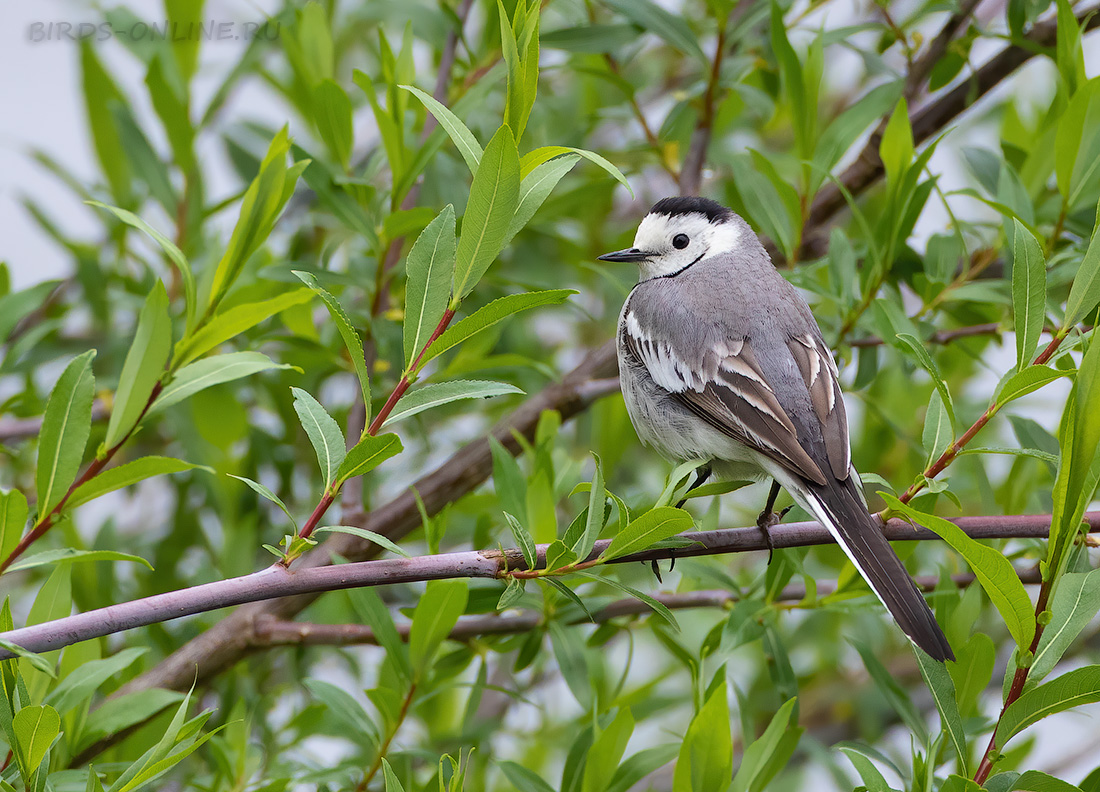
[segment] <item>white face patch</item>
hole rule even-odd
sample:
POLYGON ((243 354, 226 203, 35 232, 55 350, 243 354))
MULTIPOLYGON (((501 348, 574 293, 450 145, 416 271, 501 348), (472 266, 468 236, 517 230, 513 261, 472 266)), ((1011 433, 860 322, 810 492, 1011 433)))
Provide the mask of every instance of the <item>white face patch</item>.
POLYGON ((741 235, 740 227, 733 222, 712 224, 703 213, 693 212, 680 215, 649 214, 641 222, 634 241, 634 247, 650 254, 648 260, 641 262, 639 266, 641 280, 672 275, 704 257, 734 250, 737 246, 741 235), (674 246, 674 239, 681 234, 687 237, 688 243, 682 249, 674 246))

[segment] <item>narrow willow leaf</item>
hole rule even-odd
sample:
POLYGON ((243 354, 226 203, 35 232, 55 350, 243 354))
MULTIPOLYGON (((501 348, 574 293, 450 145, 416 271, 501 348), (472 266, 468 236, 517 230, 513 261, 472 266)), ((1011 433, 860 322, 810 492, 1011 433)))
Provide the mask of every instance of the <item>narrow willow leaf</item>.
POLYGON ((146 408, 155 385, 164 373, 171 347, 171 321, 168 311, 168 296, 163 283, 157 281, 140 314, 134 337, 122 368, 103 444, 104 448, 111 448, 118 444, 135 425, 146 408))
POLYGON ((732 771, 732 755, 733 749, 726 686, 721 683, 710 695, 689 726, 682 744, 675 769, 672 787, 672 792, 697 792, 729 788, 732 771))
MULTIPOLYGON (((789 727, 797 699, 792 698, 782 705, 771 720, 764 733, 746 749, 740 765, 729 792, 761 792, 768 780, 761 777, 772 770, 772 759, 782 749, 783 739, 789 727)), ((725 694, 724 684, 718 691, 725 694)))
POLYGON ((575 165, 580 155, 568 155, 551 160, 537 167, 521 181, 519 200, 516 211, 512 218, 506 234, 506 240, 510 240, 525 227, 559 182, 575 165))
POLYGON ((933 389, 926 412, 922 440, 927 460, 931 462, 939 458, 942 454, 954 440, 954 430, 951 424, 951 420, 939 391, 933 389))
POLYGON ((523 596, 525 592, 525 580, 514 577, 509 577, 505 589, 502 593, 496 605, 496 610, 499 612, 514 606, 523 596))
POLYGON ((815 148, 814 157, 815 168, 811 183, 815 192, 827 175, 862 134, 895 106, 903 89, 903 81, 897 80, 875 88, 862 96, 830 123, 821 136, 815 148))
POLYGON ((1075 371, 1035 365, 1026 367, 1022 370, 1009 372, 999 385, 994 397, 994 403, 1000 406, 1033 392, 1062 377, 1075 375, 1075 371))
POLYGON ((198 468, 213 473, 212 468, 162 456, 146 456, 104 471, 83 484, 74 491, 67 504, 69 508, 74 508, 97 498, 109 492, 115 491, 151 477, 185 471, 198 468))
POLYGON ((536 545, 530 533, 519 521, 515 516, 505 511, 504 516, 523 556, 527 569, 534 569, 537 561, 537 550, 536 545))
POLYGON ((13 726, 18 743, 18 747, 24 766, 33 774, 41 764, 53 742, 60 732, 60 717, 54 707, 30 705, 25 707, 14 715, 13 726))
POLYGON ((388 538, 372 531, 354 526, 336 525, 332 526, 324 526, 317 529, 314 533, 340 533, 355 536, 373 543, 386 550, 405 558, 411 558, 410 554, 388 538))
POLYGON ((71 361, 59 378, 49 397, 39 438, 36 485, 37 489, 39 522, 48 515, 61 499, 76 476, 90 432, 92 403, 94 396, 94 379, 90 364, 96 354, 95 350, 89 350, 71 361))
POLYGON ((583 560, 590 554, 604 526, 604 513, 605 491, 603 472, 600 457, 593 453, 595 467, 593 480, 591 486, 586 514, 584 531, 572 548, 579 558, 583 560))
POLYGON ((304 166, 288 169, 285 161, 291 144, 285 126, 273 139, 260 166, 259 172, 244 194, 238 221, 223 255, 216 268, 212 283, 208 308, 214 308, 231 288, 250 257, 268 237, 280 212, 290 196, 297 178, 304 166))
POLYGON ((88 201, 90 205, 110 211, 121 220, 132 227, 141 231, 154 240, 161 248, 180 274, 184 289, 189 331, 194 317, 197 303, 195 278, 189 262, 181 250, 165 235, 149 225, 143 220, 131 212, 96 201, 88 201))
POLYGON ((351 102, 343 88, 331 79, 323 79, 313 90, 314 121, 322 139, 335 159, 345 170, 349 167, 353 144, 352 111, 351 102))
POLYGON ((626 178, 618 168, 605 158, 594 152, 584 149, 561 146, 546 146, 534 150, 525 155, 521 161, 521 175, 525 180, 538 167, 556 157, 569 154, 575 154, 595 164, 612 176, 629 191, 633 199, 634 194, 626 178))
POLYGON ((1075 707, 1100 701, 1100 665, 1092 665, 1070 671, 1023 694, 1005 710, 997 729, 996 738, 997 747, 1002 750, 1013 736, 1048 716, 1075 707))
POLYGON ((142 564, 152 571, 153 567, 147 560, 136 555, 116 551, 104 550, 79 550, 72 548, 61 548, 59 549, 43 551, 23 558, 11 566, 8 570, 10 572, 44 566, 67 563, 98 561, 124 561, 142 564))
MULTIPOLYGON (((501 42, 502 57, 505 64, 507 76, 504 122, 514 133, 517 140, 521 138, 526 120, 523 116, 524 94, 523 66, 514 29, 502 0, 497 0, 497 4, 501 42)), ((524 7, 518 5, 515 10, 517 21, 522 19, 524 7)))
POLYGON ((536 773, 514 762, 508 761, 501 761, 496 763, 503 773, 509 783, 519 792, 555 792, 554 786, 553 788, 536 773))
POLYGON ((12 490, 7 492, 0 491, 0 561, 8 558, 17 545, 25 529, 29 509, 26 497, 20 490, 12 490))
POLYGON ((1046 265, 1042 249, 1037 239, 1019 220, 1014 220, 1014 230, 1012 246, 1013 265, 1012 278, 1013 304, 1017 353, 1017 370, 1027 367, 1034 356, 1045 321, 1046 283, 1046 265))
POLYGON ((658 600, 634 588, 624 584, 610 577, 582 571, 580 575, 616 589, 640 601, 645 604, 674 630, 679 632, 681 627, 670 609, 658 600))
POLYGON ((1096 121, 1100 116, 1100 77, 1088 81, 1076 91, 1058 121, 1055 142, 1055 172, 1057 185, 1067 209, 1074 210, 1082 196, 1090 194, 1100 178, 1100 130, 1096 121))
POLYGON ((897 333, 896 337, 907 347, 912 350, 914 358, 930 375, 936 388, 940 393, 953 425, 955 421, 955 417, 952 399, 947 385, 938 367, 922 343, 914 335, 907 333, 897 333))
POLYGON ((406 260, 407 278, 403 337, 406 369, 410 368, 415 358, 425 346, 445 313, 450 297, 455 264, 456 241, 455 236, 455 214, 453 206, 448 204, 417 238, 406 260))
POLYGON ((906 100, 902 98, 898 102, 884 130, 879 149, 889 183, 896 184, 912 162, 915 152, 913 136, 909 119, 906 100))
POLYGON ((369 425, 371 417, 370 376, 366 366, 362 339, 354 327, 350 319, 334 296, 322 287, 311 274, 299 271, 292 271, 295 275, 314 291, 323 301, 340 334, 351 360, 359 381, 366 412, 365 425, 369 425))
POLYGON ((289 364, 277 364, 260 352, 235 352, 202 359, 194 362, 177 371, 164 387, 147 414, 151 414, 177 403, 204 389, 270 369, 286 369, 301 370, 289 364))
POLYGON ((219 313, 194 334, 181 340, 174 353, 173 368, 177 369, 200 357, 210 350, 259 324, 274 315, 294 306, 307 302, 313 295, 310 289, 300 288, 284 292, 270 299, 238 305, 219 313))
POLYGON ((683 532, 693 527, 692 517, 681 509, 666 506, 652 509, 634 520, 622 531, 617 534, 603 554, 604 558, 608 560, 643 550, 657 542, 683 532))
POLYGON ((1021 652, 1028 651, 1035 629, 1035 621, 1031 602, 1010 561, 997 550, 982 544, 968 536, 956 525, 942 518, 921 512, 901 502, 891 494, 879 492, 890 509, 901 513, 938 535, 963 557, 971 568, 980 584, 1001 615, 1021 652))
POLYGON ((496 299, 450 327, 431 345, 421 362, 420 369, 432 359, 489 327, 516 313, 545 305, 560 304, 577 291, 566 289, 559 289, 510 295, 496 299))
POLYGON ((1072 328, 1085 318, 1100 302, 1100 207, 1098 207, 1097 223, 1094 229, 1086 252, 1074 278, 1067 301, 1063 329, 1072 328))
POLYGON ((416 678, 420 678, 429 666, 439 646, 451 631, 466 608, 468 594, 466 580, 440 580, 429 582, 415 609, 409 633, 409 649, 410 661, 416 678))
POLYGON ((920 744, 927 744, 929 740, 928 730, 923 717, 914 704, 908 692, 886 668, 868 645, 862 643, 852 642, 860 655, 868 672, 876 686, 897 713, 901 719, 914 735, 920 744))
POLYGON ((384 423, 383 428, 398 421, 432 408, 458 400, 469 399, 482 399, 509 394, 523 394, 523 391, 510 384, 489 381, 467 380, 456 380, 447 382, 425 385, 409 393, 402 398, 384 423))
POLYGON ((337 472, 345 458, 347 451, 344 436, 336 422, 312 395, 301 389, 292 386, 294 397, 294 408, 315 450, 317 460, 323 476, 326 490, 336 481, 337 472))
POLYGON ((386 434, 379 436, 364 435, 347 453, 336 472, 335 478, 337 482, 343 482, 350 478, 363 475, 373 469, 386 460, 402 452, 403 447, 397 435, 393 434, 386 434))
POLYGON ((679 754, 680 745, 673 743, 666 744, 644 749, 630 756, 619 766, 607 787, 606 792, 626 792, 633 789, 647 777, 674 759, 679 754))
POLYGON ((117 673, 132 665, 135 661, 149 651, 149 647, 135 647, 122 650, 107 658, 85 662, 65 676, 46 698, 44 703, 53 706, 61 716, 88 699, 100 686, 117 673))
POLYGON ((405 788, 397 777, 388 761, 383 756, 382 760, 383 766, 383 775, 385 783, 385 792, 405 792, 405 788))
POLYGON ((476 285, 500 252, 506 242, 506 233, 518 205, 520 180, 519 175, 519 160, 515 141, 509 128, 503 125, 489 142, 479 164, 472 183, 457 249, 452 303, 466 296, 476 285))
POLYGON ((622 707, 612 721, 595 740, 589 752, 589 758, 585 766, 581 788, 582 792, 605 792, 625 752, 626 747, 635 727, 635 722, 629 707, 622 707))
POLYGON ((957 702, 954 682, 944 663, 935 661, 918 647, 914 646, 914 651, 921 673, 932 696, 941 719, 941 729, 948 736, 955 751, 958 761, 958 771, 962 776, 970 775, 969 764, 969 754, 966 743, 965 731, 957 702))
POLYGON ((1100 569, 1087 573, 1067 573, 1060 578, 1049 606, 1051 621, 1047 625, 1037 648, 1028 678, 1030 682, 1038 682, 1051 672, 1070 645, 1100 610, 1100 569))
POLYGON ((481 147, 474 136, 458 117, 450 110, 436 100, 429 94, 414 86, 401 84, 401 88, 414 94, 432 114, 447 133, 455 144, 466 163, 471 173, 476 173, 483 154, 481 147))
POLYGON ((610 0, 610 5, 617 11, 648 32, 657 36, 682 53, 692 56, 704 63, 708 60, 699 45, 698 38, 688 25, 683 16, 671 13, 650 0, 610 0))
POLYGON ((266 486, 249 478, 232 474, 227 474, 231 477, 243 482, 256 492, 266 499, 278 506, 290 520, 291 524, 296 526, 296 522, 289 510, 279 497, 266 486))
POLYGON ((111 108, 115 104, 126 105, 126 100, 116 84, 99 59, 90 38, 83 38, 80 42, 82 85, 89 128, 98 162, 107 180, 116 203, 129 205, 132 190, 129 164, 111 108))
POLYGON ((894 792, 889 786, 881 772, 873 762, 867 751, 862 750, 862 746, 848 743, 835 746, 848 757, 853 766, 859 774, 864 786, 868 792, 894 792))

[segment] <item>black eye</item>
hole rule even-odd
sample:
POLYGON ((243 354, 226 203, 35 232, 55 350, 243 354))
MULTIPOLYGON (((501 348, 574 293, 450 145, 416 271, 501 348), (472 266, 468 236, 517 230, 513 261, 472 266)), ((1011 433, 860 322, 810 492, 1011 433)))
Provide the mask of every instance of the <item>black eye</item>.
POLYGON ((673 246, 677 249, 683 249, 687 247, 690 241, 688 236, 682 233, 674 236, 672 242, 673 246))

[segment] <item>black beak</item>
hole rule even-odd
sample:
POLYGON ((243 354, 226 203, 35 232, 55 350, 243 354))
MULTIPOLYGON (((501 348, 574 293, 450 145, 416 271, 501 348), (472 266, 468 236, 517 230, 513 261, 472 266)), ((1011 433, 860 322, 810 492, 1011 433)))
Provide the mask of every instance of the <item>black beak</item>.
POLYGON ((630 248, 605 254, 597 257, 599 260, 611 262, 632 262, 636 263, 644 261, 649 258, 650 253, 633 248, 630 248))

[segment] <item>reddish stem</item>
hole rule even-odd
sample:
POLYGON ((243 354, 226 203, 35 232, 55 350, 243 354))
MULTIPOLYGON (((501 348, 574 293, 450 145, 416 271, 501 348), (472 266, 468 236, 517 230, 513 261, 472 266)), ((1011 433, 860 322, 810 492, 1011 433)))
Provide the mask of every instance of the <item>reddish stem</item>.
POLYGON ((31 545, 45 534, 56 522, 66 504, 74 492, 82 485, 96 476, 107 466, 118 451, 129 439, 163 388, 162 382, 157 382, 133 426, 114 446, 107 450, 103 457, 94 459, 83 473, 68 489, 62 498, 42 521, 29 533, 23 537, 7 558, 0 562, 0 575, 31 546, 31 545))

